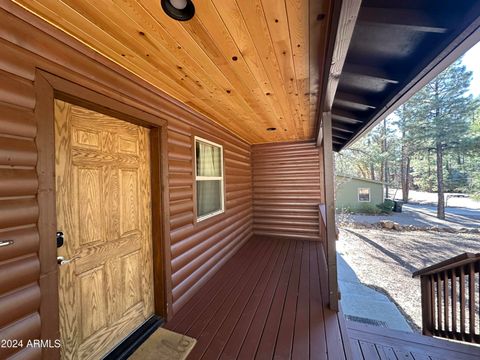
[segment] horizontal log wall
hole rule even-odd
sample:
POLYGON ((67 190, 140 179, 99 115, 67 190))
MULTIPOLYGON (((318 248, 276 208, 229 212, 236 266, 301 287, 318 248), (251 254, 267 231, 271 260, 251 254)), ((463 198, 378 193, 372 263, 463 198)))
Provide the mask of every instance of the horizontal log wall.
MULTIPOLYGON (((38 130, 34 114, 36 105, 35 86, 35 69, 40 69, 91 89, 96 92, 148 113, 159 119, 168 120, 168 160, 170 199, 169 211, 171 239, 171 283, 173 290, 173 309, 177 310, 252 234, 252 203, 250 146, 203 116, 191 110, 44 22, 9 1, 0 1, 0 240, 14 240, 14 245, 0 248, 0 339, 45 339, 58 337, 58 308, 47 297, 57 293, 57 269, 51 243, 55 238, 40 237, 41 227, 52 224, 41 224, 39 180, 36 167, 40 152, 34 141, 38 130), (225 153, 226 212, 203 222, 194 224, 193 173, 193 156, 192 141, 195 134, 224 145, 225 153), (39 261, 43 255, 48 261, 39 261)), ((22 349, 0 347, 0 359, 13 355, 31 359, 42 357, 52 359, 58 357, 58 351, 33 347, 22 349)))
POLYGON ((172 261, 173 312, 177 311, 220 266, 235 253, 241 245, 252 236, 252 183, 250 146, 221 130, 217 126, 206 124, 201 128, 184 120, 170 119, 168 127, 170 218, 172 261), (193 145, 195 135, 220 144, 224 146, 225 186, 225 213, 197 223, 195 219, 194 178, 194 152, 193 145))
MULTIPOLYGON (((35 96, 33 78, 34 68, 25 60, 15 58, 15 53, 8 47, 1 45, 0 58, 0 241, 13 241, 12 245, 0 247, 0 330, 0 339, 4 339, 8 333, 10 338, 19 339, 39 338, 41 331, 39 312, 41 297, 39 282, 40 273, 39 246, 39 238, 36 224, 38 219, 39 211, 36 197, 38 184, 35 168, 37 160, 37 152, 34 139, 36 134, 34 118, 35 96)), ((15 348, 2 347, 0 349, 0 359, 17 352, 15 348)), ((35 353, 32 349, 24 352, 35 353)))
POLYGON ((321 152, 314 142, 293 142, 289 143, 277 143, 254 145, 252 147, 254 206, 254 234, 291 237, 314 240, 320 240, 319 231, 319 218, 318 205, 322 202, 321 187, 323 183, 323 175, 321 169, 321 152))

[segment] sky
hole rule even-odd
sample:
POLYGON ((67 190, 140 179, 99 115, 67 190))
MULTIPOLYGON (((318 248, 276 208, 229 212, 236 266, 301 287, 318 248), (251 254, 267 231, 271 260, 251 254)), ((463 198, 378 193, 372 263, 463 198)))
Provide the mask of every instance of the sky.
POLYGON ((480 41, 468 51, 464 56, 462 60, 463 64, 467 67, 467 69, 473 72, 473 80, 470 86, 470 92, 475 96, 480 96, 480 41))

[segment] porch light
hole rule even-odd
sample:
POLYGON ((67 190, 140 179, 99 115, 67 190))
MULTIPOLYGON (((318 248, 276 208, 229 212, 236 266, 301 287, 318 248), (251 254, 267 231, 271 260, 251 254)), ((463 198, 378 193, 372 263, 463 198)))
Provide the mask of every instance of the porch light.
POLYGON ((195 10, 194 5, 191 0, 161 0, 161 4, 162 8, 167 15, 176 20, 181 21, 185 21, 189 20, 194 16, 195 10))

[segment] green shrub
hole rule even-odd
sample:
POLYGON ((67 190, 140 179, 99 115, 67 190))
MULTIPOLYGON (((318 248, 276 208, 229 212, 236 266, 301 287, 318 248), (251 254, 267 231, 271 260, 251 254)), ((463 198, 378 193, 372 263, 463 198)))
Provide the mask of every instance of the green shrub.
POLYGON ((336 211, 338 213, 342 214, 342 213, 346 214, 350 214, 355 213, 354 209, 350 208, 352 207, 346 206, 348 207, 337 208, 336 211))
POLYGON ((377 206, 381 211, 383 213, 390 213, 393 211, 394 205, 394 201, 390 199, 385 199, 383 203, 377 206))
POLYGON ((363 214, 373 215, 377 215, 381 213, 382 213, 382 211, 379 207, 374 205, 370 203, 366 203, 359 205, 355 212, 363 214))

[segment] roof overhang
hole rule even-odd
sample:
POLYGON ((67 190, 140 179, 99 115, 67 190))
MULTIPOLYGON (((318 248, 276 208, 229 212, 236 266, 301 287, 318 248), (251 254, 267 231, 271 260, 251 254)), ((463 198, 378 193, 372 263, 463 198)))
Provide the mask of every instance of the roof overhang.
POLYGON ((351 144, 397 108, 448 66, 480 40, 480 2, 473 0, 446 1, 430 0, 393 2, 385 0, 364 0, 357 13, 355 1, 344 1, 335 43, 337 56, 333 56, 323 106, 323 113, 331 112, 332 124, 332 140, 334 150, 338 151, 351 144))

